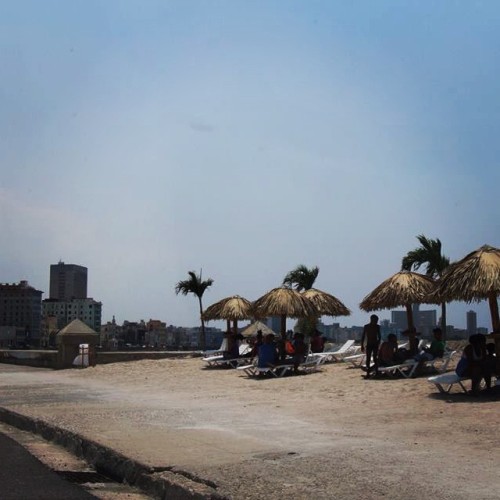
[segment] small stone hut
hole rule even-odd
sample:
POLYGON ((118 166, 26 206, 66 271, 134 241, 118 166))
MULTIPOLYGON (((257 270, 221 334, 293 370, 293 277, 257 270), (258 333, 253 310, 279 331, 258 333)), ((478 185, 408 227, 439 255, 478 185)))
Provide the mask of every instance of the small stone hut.
POLYGON ((99 335, 91 328, 79 319, 75 319, 56 334, 56 342, 58 349, 58 360, 57 362, 58 368, 67 368, 73 366, 73 361, 79 353, 79 348, 80 344, 89 344, 89 363, 91 366, 95 365, 96 352, 95 348, 99 341, 99 335))

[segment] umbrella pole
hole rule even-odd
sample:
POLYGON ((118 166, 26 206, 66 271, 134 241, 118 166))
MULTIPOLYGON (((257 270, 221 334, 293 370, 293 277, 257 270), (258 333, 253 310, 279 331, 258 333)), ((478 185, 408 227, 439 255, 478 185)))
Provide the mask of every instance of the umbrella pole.
POLYGON ((494 341, 495 345, 495 351, 497 360, 496 365, 496 370, 498 375, 500 372, 500 328, 499 311, 497 298, 496 293, 492 293, 488 295, 488 299, 490 311, 492 322, 492 326, 493 332, 491 335, 494 341))
POLYGON ((286 341, 286 315, 282 313, 281 317, 280 334, 281 337, 278 349, 281 361, 284 361, 286 357, 285 343, 286 341))
POLYGON ((488 299, 491 317, 493 333, 500 333, 500 323, 498 303, 497 296, 495 292, 488 295, 488 299))
POLYGON ((413 330, 414 326, 413 313, 411 304, 406 304, 407 321, 409 330, 413 330))
POLYGON ((233 320, 233 330, 235 335, 237 335, 238 331, 237 324, 237 320, 233 320))

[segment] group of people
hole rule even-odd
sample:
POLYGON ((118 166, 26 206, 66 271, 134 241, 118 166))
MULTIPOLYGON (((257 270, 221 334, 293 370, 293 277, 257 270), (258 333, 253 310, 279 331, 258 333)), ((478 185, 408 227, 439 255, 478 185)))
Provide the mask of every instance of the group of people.
MULTIPOLYGON (((274 367, 284 364, 293 364, 294 370, 297 374, 300 364, 304 362, 308 352, 308 347, 305 341, 305 336, 301 333, 294 333, 291 331, 281 334, 278 338, 272 333, 263 336, 262 330, 258 330, 256 337, 249 340, 251 347, 246 354, 241 355, 239 352, 239 343, 244 338, 240 335, 228 334, 228 344, 224 356, 232 359, 244 356, 250 358, 257 357, 257 366, 261 368, 274 367)), ((310 348, 311 352, 323 352, 324 348, 325 340, 317 330, 311 335, 310 348)))
POLYGON ((483 378, 487 389, 491 388, 492 377, 496 372, 495 343, 487 343, 486 336, 482 334, 475 334, 469 337, 469 343, 465 348, 462 356, 456 367, 456 373, 461 377, 471 378, 471 394, 476 396, 479 392, 481 383, 483 378))
POLYGON ((379 366, 393 366, 404 362, 409 359, 413 359, 419 363, 416 369, 416 374, 420 371, 426 362, 438 358, 443 357, 445 349, 445 343, 442 337, 442 332, 440 328, 433 328, 433 339, 429 347, 425 347, 419 351, 417 335, 415 329, 409 329, 402 333, 409 337, 409 344, 408 348, 399 348, 396 334, 389 334, 386 341, 381 342, 381 333, 377 315, 373 314, 370 318, 370 322, 364 326, 361 342, 361 349, 366 355, 366 373, 365 378, 370 378, 373 370, 375 376, 378 376, 378 372, 379 366))
POLYGON ((292 363, 296 374, 301 363, 303 363, 307 354, 307 346, 304 340, 304 335, 300 333, 295 333, 292 338, 290 332, 284 333, 276 340, 275 335, 271 333, 266 335, 262 339, 262 332, 259 332, 253 349, 253 354, 257 356, 257 366, 260 368, 272 368, 280 365, 292 363))
MULTIPOLYGON (((404 362, 409 359, 414 359, 418 363, 415 373, 419 373, 427 361, 443 357, 445 350, 445 342, 440 328, 433 328, 433 338, 429 346, 419 350, 416 329, 408 329, 403 332, 409 339, 408 348, 400 348, 395 334, 389 334, 386 340, 382 342, 381 332, 377 314, 370 317, 370 322, 364 326, 361 341, 361 350, 366 356, 366 373, 365 378, 369 378, 373 375, 378 376, 380 366, 393 366, 404 362)), ((277 339, 273 333, 264 335, 260 329, 255 338, 251 342, 251 348, 244 356, 257 359, 257 366, 261 368, 275 367, 284 364, 293 364, 294 372, 298 372, 299 365, 304 362, 308 352, 308 348, 303 334, 289 331, 280 335, 277 339)), ((472 394, 477 394, 483 378, 487 388, 491 387, 492 376, 496 373, 495 343, 487 343, 485 335, 477 334, 471 336, 456 369, 456 373, 462 377, 472 378, 472 394)), ((224 357, 233 358, 240 357, 239 346, 243 336, 230 333, 228 337, 228 345, 224 357)), ((315 353, 324 352, 325 339, 317 329, 312 335, 310 341, 310 352, 315 353)))

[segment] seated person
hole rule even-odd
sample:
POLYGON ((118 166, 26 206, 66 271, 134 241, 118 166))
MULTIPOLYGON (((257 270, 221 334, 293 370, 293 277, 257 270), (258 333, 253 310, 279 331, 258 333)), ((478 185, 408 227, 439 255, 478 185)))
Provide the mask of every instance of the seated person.
POLYGON ((304 335, 300 333, 295 333, 293 345, 294 351, 293 357, 294 373, 297 373, 299 365, 304 362, 307 352, 307 347, 304 341, 304 335))
POLYGON ((388 335, 387 340, 382 343, 379 349, 378 356, 378 361, 381 366, 392 366, 397 364, 396 358, 396 354, 398 350, 398 344, 396 335, 392 333, 388 335))
POLYGON ((256 337, 253 342, 252 345, 252 349, 248 357, 252 358, 258 356, 259 349, 260 347, 263 343, 263 335, 262 330, 258 330, 257 333, 256 337))
POLYGON ((259 347, 258 352, 258 359, 257 366, 260 368, 267 368, 276 366, 278 359, 278 354, 274 340, 274 334, 269 334, 264 337, 264 343, 259 347))
POLYGON ((479 393, 481 380, 484 375, 484 367, 486 356, 486 338, 480 334, 474 334, 469 337, 469 344, 464 349, 462 357, 456 367, 456 372, 460 377, 471 378, 471 394, 476 395, 479 393))
POLYGON ((418 335, 415 328, 410 328, 403 331, 402 334, 408 337, 408 341, 409 345, 407 351, 408 357, 416 356, 414 355, 418 354, 418 345, 419 344, 418 335))
POLYGON ((487 389, 491 389, 491 381, 492 377, 496 372, 496 366, 495 343, 488 343, 485 348, 486 350, 486 354, 483 365, 483 377, 485 381, 486 387, 487 389))
POLYGON ((442 339, 442 332, 440 328, 433 328, 433 340, 429 348, 425 348, 414 358, 418 361, 429 361, 434 359, 443 357, 445 348, 445 343, 442 339))
POLYGON ((228 330, 224 335, 226 342, 226 347, 224 351, 223 350, 223 355, 224 359, 233 359, 233 355, 235 350, 235 346, 239 353, 239 344, 236 340, 234 334, 231 330, 228 330), (234 345, 237 344, 236 346, 234 345))
POLYGON ((227 344, 228 342, 227 350, 223 354, 225 359, 235 359, 240 357, 239 346, 240 348, 240 341, 245 338, 240 334, 236 334, 233 332, 229 332, 227 335, 227 344))
POLYGON ((317 330, 315 330, 311 338, 310 345, 312 354, 313 353, 320 353, 324 351, 324 347, 325 341, 324 337, 321 336, 321 332, 317 330))

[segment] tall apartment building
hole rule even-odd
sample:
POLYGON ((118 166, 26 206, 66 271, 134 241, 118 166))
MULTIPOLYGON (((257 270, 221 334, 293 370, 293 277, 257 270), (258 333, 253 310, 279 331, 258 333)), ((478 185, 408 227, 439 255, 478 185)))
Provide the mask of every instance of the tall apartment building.
POLYGON ((56 318, 57 329, 61 329, 75 319, 79 319, 95 331, 100 333, 102 312, 102 303, 97 301, 92 298, 87 297, 87 281, 88 269, 82 266, 73 264, 66 264, 61 261, 58 263, 50 266, 50 297, 42 302, 42 313, 46 322, 51 318, 56 318))
POLYGON ((87 298, 87 268, 79 265, 69 264, 59 261, 59 263, 50 266, 50 277, 49 298, 52 299, 67 301, 77 298, 87 298))
POLYGON ((40 339, 41 307, 41 297, 43 292, 30 286, 27 281, 21 281, 17 284, 0 284, 0 327, 12 327, 16 333, 16 338, 14 343, 18 344, 22 342, 27 344, 38 345, 40 339))
POLYGON ((470 336, 477 333, 477 315, 475 311, 469 310, 466 314, 466 327, 467 335, 470 336))
MULTIPOLYGON (((413 306, 413 321, 418 333, 427 338, 432 338, 432 330, 437 324, 437 314, 436 310, 420 310, 417 304, 413 306)), ((405 330, 408 326, 406 311, 391 311, 391 322, 396 330, 400 332, 405 330)))

